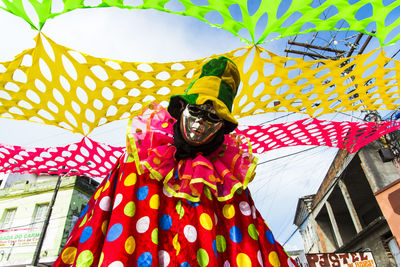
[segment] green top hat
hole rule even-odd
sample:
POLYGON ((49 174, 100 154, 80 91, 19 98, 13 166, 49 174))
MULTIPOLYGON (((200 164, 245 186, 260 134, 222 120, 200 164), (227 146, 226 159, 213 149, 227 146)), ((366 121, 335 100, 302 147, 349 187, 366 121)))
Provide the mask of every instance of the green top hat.
POLYGON ((238 124, 237 120, 231 115, 233 102, 240 82, 240 75, 236 65, 233 61, 225 57, 221 56, 222 57, 211 59, 202 66, 200 75, 191 82, 183 95, 175 95, 171 96, 170 102, 168 107, 168 111, 175 119, 179 119, 181 108, 179 101, 181 99, 187 103, 199 105, 203 104, 207 101, 211 101, 218 115, 225 120, 225 132, 228 133, 234 130, 238 124))

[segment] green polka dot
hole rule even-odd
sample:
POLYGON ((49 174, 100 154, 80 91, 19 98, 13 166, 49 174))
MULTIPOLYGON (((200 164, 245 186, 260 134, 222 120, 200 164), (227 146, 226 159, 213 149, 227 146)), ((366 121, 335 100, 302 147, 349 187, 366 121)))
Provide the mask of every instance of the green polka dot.
POLYGON ((152 231, 151 238, 152 242, 157 245, 158 245, 158 228, 156 228, 152 231))
POLYGON ((135 204, 133 201, 129 201, 131 202, 128 202, 124 208, 124 214, 129 217, 133 217, 135 214, 136 209, 135 204))
POLYGON ((203 191, 208 199, 211 200, 212 200, 212 195, 211 191, 208 187, 204 187, 204 191, 203 191))
POLYGON ((255 240, 258 240, 258 235, 259 237, 258 231, 257 231, 255 226, 254 224, 250 224, 248 227, 248 232, 251 238, 255 240))
POLYGON ((92 265, 93 261, 93 255, 91 251, 87 250, 85 250, 80 253, 77 259, 76 264, 77 267, 89 267, 92 265))
POLYGON ((226 249, 226 241, 224 237, 225 236, 219 235, 217 235, 216 238, 216 243, 217 251, 220 252, 224 252, 226 249))
POLYGON ((84 226, 87 220, 87 213, 84 218, 81 222, 79 226, 80 228, 81 226, 82 228, 83 224, 84 226))
POLYGON ((209 257, 205 249, 200 248, 197 252, 197 260, 199 264, 200 267, 204 267, 208 265, 209 261, 209 257))

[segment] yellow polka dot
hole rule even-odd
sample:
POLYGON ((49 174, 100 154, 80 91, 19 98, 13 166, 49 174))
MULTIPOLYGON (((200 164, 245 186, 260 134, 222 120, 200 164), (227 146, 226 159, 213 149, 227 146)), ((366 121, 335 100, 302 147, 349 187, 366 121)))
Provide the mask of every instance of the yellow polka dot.
POLYGON ((93 218, 94 210, 92 210, 88 219, 89 220, 91 220, 92 216, 93 218))
POLYGON ((153 160, 153 163, 157 165, 161 163, 161 160, 159 158, 155 157, 153 160))
POLYGON ((149 205, 150 205, 150 208, 154 209, 158 209, 160 205, 159 195, 157 194, 156 194, 151 197, 149 205))
POLYGON ((105 235, 108 227, 108 220, 105 220, 102 224, 101 229, 103 234, 105 235))
POLYGON ((278 255, 275 251, 273 251, 269 253, 269 257, 268 257, 270 264, 274 267, 279 267, 281 266, 280 261, 278 255))
POLYGON ((133 236, 129 236, 131 237, 128 237, 125 243, 125 249, 128 254, 132 254, 134 252, 135 248, 136 245, 135 240, 133 236))
POLYGON ((199 218, 201 226, 207 230, 211 230, 213 227, 213 223, 211 218, 208 214, 204 213, 202 213, 199 218))
POLYGON ((77 267, 90 267, 93 262, 93 255, 91 251, 87 250, 85 250, 80 253, 77 259, 76 264, 77 267))
POLYGON ((137 177, 135 173, 132 173, 130 174, 125 178, 124 183, 125 186, 131 186, 135 184, 137 179, 137 177))
POLYGON ((236 258, 236 260, 238 267, 251 267, 252 265, 250 257, 247 254, 243 253, 239 253, 236 258))
POLYGON ((87 213, 81 222, 79 226, 80 227, 81 227, 86 223, 87 219, 87 213))
POLYGON ((124 208, 124 214, 129 217, 133 217, 135 215, 136 209, 135 203, 133 201, 129 201, 131 202, 128 202, 124 208))
POLYGON ((67 247, 63 252, 61 256, 62 261, 66 264, 73 264, 76 256, 77 250, 77 248, 73 247, 67 247))
POLYGON ((102 192, 106 191, 110 185, 110 181, 108 180, 105 185, 103 189, 102 188, 102 192))
POLYGON ((100 267, 102 265, 104 258, 104 253, 102 252, 100 256, 98 267, 100 267))
POLYGON ((102 187, 100 187, 96 192, 94 196, 95 201, 100 195, 102 191, 102 187))
POLYGON ((223 214, 225 218, 230 219, 233 217, 234 217, 235 213, 235 207, 231 204, 226 204, 225 206, 224 204, 223 210, 223 214))
POLYGON ((162 124, 162 126, 163 128, 167 128, 168 127, 168 123, 166 122, 162 124))
POLYGON ((173 239, 173 245, 176 251, 176 255, 178 255, 180 251, 180 244, 178 240, 178 235, 177 233, 173 239))

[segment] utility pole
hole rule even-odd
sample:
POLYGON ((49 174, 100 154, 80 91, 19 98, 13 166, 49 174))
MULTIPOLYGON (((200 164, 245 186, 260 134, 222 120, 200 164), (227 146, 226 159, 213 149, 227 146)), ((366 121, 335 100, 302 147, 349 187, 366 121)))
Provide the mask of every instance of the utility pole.
POLYGON ((64 176, 59 175, 57 181, 54 191, 46 216, 38 242, 36 246, 36 247, 32 261, 31 266, 37 266, 37 265, 39 261, 41 249, 43 244, 46 233, 49 223, 52 212, 53 207, 61 184, 62 178, 64 176))

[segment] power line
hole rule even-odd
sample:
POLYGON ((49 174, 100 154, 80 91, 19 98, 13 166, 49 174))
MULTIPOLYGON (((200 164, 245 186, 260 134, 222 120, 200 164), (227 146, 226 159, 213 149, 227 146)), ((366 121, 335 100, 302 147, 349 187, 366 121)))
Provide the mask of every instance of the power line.
POLYGON ((283 156, 268 160, 265 161, 257 164, 258 166, 263 164, 277 160, 288 157, 298 154, 312 150, 319 147, 320 146, 316 146, 300 151, 289 154, 283 156))

